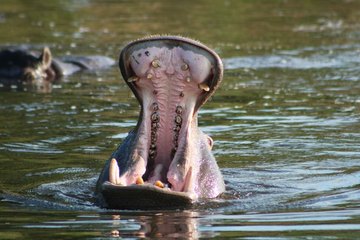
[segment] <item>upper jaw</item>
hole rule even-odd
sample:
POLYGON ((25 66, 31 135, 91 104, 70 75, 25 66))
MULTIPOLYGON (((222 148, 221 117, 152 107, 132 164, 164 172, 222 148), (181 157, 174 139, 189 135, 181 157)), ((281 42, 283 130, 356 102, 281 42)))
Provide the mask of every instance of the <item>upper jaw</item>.
MULTIPOLYGON (((137 77, 147 77, 143 75, 146 72, 141 72, 143 76, 138 76, 134 70, 132 63, 134 63, 133 53, 138 52, 144 49, 149 48, 157 49, 162 48, 172 49, 176 48, 180 48, 186 51, 191 52, 202 57, 210 62, 212 68, 207 69, 210 74, 207 79, 196 79, 199 85, 201 83, 208 86, 208 91, 204 91, 197 99, 195 107, 195 112, 208 100, 221 83, 223 74, 223 65, 221 60, 217 54, 211 49, 197 41, 178 36, 157 36, 153 37, 143 38, 132 42, 125 47, 121 53, 119 61, 119 67, 125 81, 133 92, 138 100, 141 106, 143 106, 143 100, 134 84, 133 80, 137 77)), ((149 68, 154 67, 151 61, 156 60, 153 56, 150 56, 147 61, 145 61, 149 68)), ((197 64, 197 62, 187 58, 192 63, 197 64)), ((199 76, 199 75, 195 73, 194 79, 199 76)), ((190 75, 190 81, 193 79, 190 75)), ((196 66, 194 67, 198 68, 201 66, 196 66)), ((187 79, 183 80, 187 82, 187 79)))

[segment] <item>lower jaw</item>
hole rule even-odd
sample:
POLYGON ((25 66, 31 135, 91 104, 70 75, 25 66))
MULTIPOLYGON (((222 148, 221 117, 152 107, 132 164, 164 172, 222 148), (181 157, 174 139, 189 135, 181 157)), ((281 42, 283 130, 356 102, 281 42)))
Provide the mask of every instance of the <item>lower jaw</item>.
POLYGON ((160 188, 153 185, 147 184, 141 185, 119 186, 106 182, 102 184, 102 192, 100 202, 106 203, 104 207, 110 208, 121 209, 137 209, 147 210, 166 209, 185 209, 190 208, 193 204, 195 200, 193 196, 189 193, 185 192, 170 191, 172 190, 165 188, 160 188))
MULTIPOLYGON (((160 126, 157 130, 165 135, 170 135, 170 140, 161 135, 157 135, 157 142, 150 134, 146 134, 150 140, 144 141, 139 140, 132 152, 142 152, 137 163, 133 165, 132 169, 126 170, 132 174, 125 173, 121 177, 119 165, 114 157, 110 162, 109 173, 109 183, 115 186, 119 186, 123 187, 136 185, 151 186, 170 191, 187 193, 191 197, 192 180, 193 182, 192 168, 189 155, 192 153, 189 150, 192 146, 189 140, 191 137, 190 131, 193 119, 189 120, 188 115, 192 116, 193 110, 188 113, 182 113, 186 116, 182 122, 183 127, 179 125, 172 128, 173 134, 169 130, 167 134, 160 130, 166 126, 160 126), (173 129, 180 126, 180 131, 173 129), (148 151, 138 151, 138 149, 145 149, 148 151), (173 141, 175 135, 177 140, 173 141)), ((152 127, 154 121, 140 121, 141 125, 137 128, 139 133, 147 132, 149 128, 154 131, 152 127)), ((148 113, 143 116, 153 115, 148 113)))
MULTIPOLYGON (((192 167, 190 167, 184 179, 177 182, 167 179, 167 177, 175 179, 179 179, 179 175, 177 177, 169 175, 169 172, 161 173, 161 170, 165 171, 163 164, 155 162, 156 158, 154 158, 153 168, 148 168, 150 159, 146 160, 147 167, 145 171, 140 172, 135 169, 137 177, 129 182, 123 176, 119 178, 120 172, 116 159, 110 160, 109 175, 109 181, 104 182, 101 187, 102 196, 106 201, 106 208, 129 209, 141 209, 145 210, 164 209, 186 209, 191 207, 197 198, 194 192, 192 192, 192 184, 193 180, 192 176, 192 167), (164 180, 164 174, 166 178, 164 180)), ((168 162, 166 170, 171 169, 176 167, 176 165, 168 162)), ((181 166, 183 169, 185 172, 185 167, 181 166)))

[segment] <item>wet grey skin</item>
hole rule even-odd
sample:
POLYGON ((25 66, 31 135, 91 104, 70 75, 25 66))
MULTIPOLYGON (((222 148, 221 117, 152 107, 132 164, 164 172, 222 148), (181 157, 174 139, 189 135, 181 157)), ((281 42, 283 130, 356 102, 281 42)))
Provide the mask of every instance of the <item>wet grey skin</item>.
POLYGON ((106 208, 117 209, 181 209, 191 207, 195 201, 215 198, 225 191, 225 185, 219 168, 211 151, 213 140, 198 128, 197 117, 198 110, 209 98, 219 86, 223 75, 223 68, 221 60, 215 52, 197 41, 177 36, 157 36, 141 39, 133 42, 126 46, 120 54, 119 65, 123 77, 142 107, 137 125, 128 135, 124 141, 112 155, 101 173, 96 186, 96 193, 100 205, 106 208))

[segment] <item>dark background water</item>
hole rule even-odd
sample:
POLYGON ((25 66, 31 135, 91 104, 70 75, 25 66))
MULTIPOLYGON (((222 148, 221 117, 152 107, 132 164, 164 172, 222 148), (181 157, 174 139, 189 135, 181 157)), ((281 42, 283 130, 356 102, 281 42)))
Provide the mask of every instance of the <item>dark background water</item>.
POLYGON ((215 140, 214 152, 228 187, 224 198, 208 203, 203 203, 188 211, 105 211, 94 204, 93 191, 98 175, 108 158, 136 123, 139 112, 139 105, 123 81, 116 66, 105 71, 77 73, 49 86, 0 86, 0 239, 46 239, 99 238, 116 237, 110 233, 115 230, 124 238, 191 238, 292 239, 360 239, 360 23, 360 2, 354 0, 321 1, 275 1, 260 0, 248 1, 136 1, 54 0, 50 1, 20 0, 1 0, 0 5, 0 48, 18 48, 36 50, 49 46, 54 56, 73 55, 104 55, 116 60, 122 48, 131 40, 153 34, 170 34, 188 36, 199 40, 215 50, 223 59, 225 66, 225 78, 220 88, 199 112, 199 126, 215 140))

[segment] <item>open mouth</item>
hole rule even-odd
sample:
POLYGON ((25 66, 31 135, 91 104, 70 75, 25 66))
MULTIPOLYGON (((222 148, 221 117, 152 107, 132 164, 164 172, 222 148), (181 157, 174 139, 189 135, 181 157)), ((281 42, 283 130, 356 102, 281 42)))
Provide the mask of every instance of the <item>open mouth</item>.
MULTIPOLYGON (((158 36, 135 41, 124 48, 120 56, 119 66, 124 79, 138 100, 141 106, 141 111, 138 123, 111 158, 108 164, 108 180, 104 183, 110 190, 119 187, 127 187, 127 189, 158 189, 154 191, 175 194, 186 197, 191 200, 201 196, 200 192, 205 192, 201 187, 195 185, 202 179, 209 179, 212 172, 203 173, 209 169, 203 167, 204 163, 211 154, 212 139, 200 131, 197 126, 197 114, 198 110, 212 94, 221 82, 223 71, 221 60, 213 51, 200 43, 186 38, 169 36, 158 36), (210 175, 205 177, 199 177, 199 175, 210 175)), ((210 195, 219 194, 217 190, 207 190, 210 195)))

